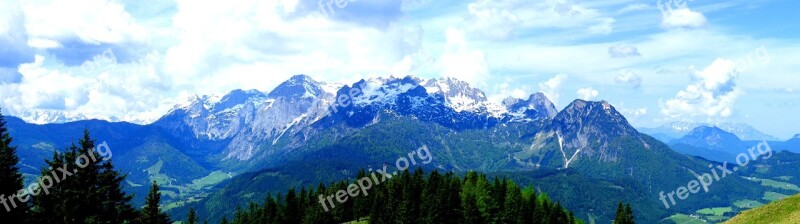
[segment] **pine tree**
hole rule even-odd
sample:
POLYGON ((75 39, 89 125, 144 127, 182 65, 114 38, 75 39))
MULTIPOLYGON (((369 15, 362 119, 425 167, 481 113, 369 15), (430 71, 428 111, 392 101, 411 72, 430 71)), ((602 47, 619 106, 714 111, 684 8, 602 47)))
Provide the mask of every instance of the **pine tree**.
POLYGON ((286 200, 286 206, 285 211, 286 223, 301 223, 302 219, 300 207, 300 203, 297 197, 294 189, 292 189, 287 193, 286 200))
POLYGON ((168 216, 160 211, 159 207, 161 195, 158 184, 154 181, 148 194, 146 198, 146 203, 144 207, 141 212, 140 219, 140 223, 145 224, 166 224, 171 222, 168 216))
POLYGON ((429 176, 426 186, 423 190, 422 197, 423 198, 421 208, 422 216, 421 214, 422 223, 442 223, 446 220, 443 220, 443 216, 445 212, 446 204, 441 200, 444 199, 441 194, 444 186, 447 186, 441 182, 443 182, 441 175, 437 171, 433 171, 429 176))
POLYGON ((444 223, 461 223, 463 218, 461 215, 462 213, 461 200, 460 196, 462 189, 462 183, 459 177, 451 172, 445 175, 445 181, 450 183, 445 183, 446 189, 443 190, 447 196, 445 202, 446 206, 445 206, 443 215, 443 219, 446 220, 444 223))
POLYGON ((481 218, 481 213, 477 205, 477 201, 474 196, 469 195, 464 198, 462 206, 464 210, 463 211, 464 223, 469 224, 479 224, 484 223, 482 216, 481 218))
POLYGON ((68 177, 74 185, 68 190, 67 198, 76 204, 69 208, 73 209, 72 213, 75 221, 84 220, 89 223, 105 223, 111 220, 103 220, 108 217, 103 217, 104 205, 107 201, 103 199, 103 194, 100 190, 99 177, 100 164, 97 159, 98 157, 94 150, 94 141, 90 138, 88 130, 84 130, 83 136, 78 142, 77 149, 72 156, 76 159, 65 160, 73 165, 73 169, 68 169, 73 172, 73 176, 68 177))
MULTIPOLYGON (((102 163, 99 167, 99 174, 97 175, 98 195, 98 200, 102 202, 98 211, 101 223, 124 223, 136 219, 137 212, 130 204, 130 202, 134 197, 125 193, 123 189, 123 182, 126 177, 115 170, 109 157, 108 160, 102 163)), ((88 152, 97 154, 96 150, 91 150, 88 152)), ((94 158, 101 160, 98 154, 94 158)))
POLYGON ((623 206, 623 202, 619 202, 614 221, 614 224, 635 224, 634 217, 630 204, 623 206))
POLYGON ((501 223, 521 223, 522 221, 524 202, 521 191, 515 184, 511 183, 507 185, 507 189, 504 201, 504 206, 500 213, 501 223))
POLYGON ((72 144, 62 155, 54 151, 52 158, 45 161, 47 167, 42 169, 40 176, 44 181, 54 183, 48 188, 47 192, 42 192, 34 198, 34 206, 32 210, 32 218, 34 223, 74 223, 77 219, 73 216, 72 209, 76 207, 76 200, 68 195, 75 194, 75 190, 70 190, 76 187, 74 179, 62 174, 56 170, 63 169, 69 171, 72 164, 65 161, 74 161, 74 155, 78 148, 72 144))
POLYGON ((277 209, 277 205, 271 194, 268 194, 265 200, 265 202, 262 213, 264 217, 262 217, 265 223, 275 223, 275 220, 274 220, 277 215, 278 211, 277 209))
POLYGON ((187 216, 187 224, 196 224, 198 220, 198 218, 195 210, 192 206, 192 208, 190 208, 187 216))
POLYGON ((301 221, 297 223, 302 223, 303 215, 306 211, 307 206, 308 208, 307 202, 308 194, 306 189, 305 186, 303 186, 298 197, 298 203, 297 201, 299 211, 298 218, 301 221))
POLYGON ((630 204, 626 204, 625 211, 625 220, 628 222, 625 224, 635 224, 635 218, 630 204))
POLYGON ((6 123, 0 111, 0 184, 0 200, 3 206, 0 209, 0 221, 11 223, 25 223, 29 209, 28 203, 21 202, 19 197, 15 197, 14 201, 10 201, 10 196, 15 195, 24 187, 23 177, 19 170, 18 165, 19 159, 16 154, 16 147, 11 146, 12 139, 5 127, 6 123))
POLYGON ((46 161, 46 165, 41 174, 43 182, 52 183, 46 192, 41 193, 34 198, 31 218, 37 223, 121 223, 132 222, 136 217, 136 213, 129 203, 132 197, 124 193, 122 189, 122 182, 125 177, 115 170, 110 160, 104 161, 96 151, 94 143, 89 134, 88 130, 84 130, 83 137, 79 141, 78 145, 71 145, 62 153, 54 152, 52 159, 46 161))
POLYGON ((524 203, 522 211, 522 219, 523 223, 534 223, 534 220, 539 220, 538 215, 539 210, 536 191, 532 187, 528 187, 523 190, 523 195, 524 203))

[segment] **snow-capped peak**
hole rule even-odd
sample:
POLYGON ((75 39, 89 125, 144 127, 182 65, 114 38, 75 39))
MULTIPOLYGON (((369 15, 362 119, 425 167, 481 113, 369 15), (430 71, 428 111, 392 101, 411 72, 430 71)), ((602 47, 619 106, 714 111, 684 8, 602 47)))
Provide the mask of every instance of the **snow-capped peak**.
POLYGON ((360 90, 361 94, 354 95, 352 100, 355 105, 362 106, 373 104, 385 105, 390 104, 394 104, 398 96, 411 90, 419 86, 418 82, 408 77, 403 79, 393 78, 395 77, 383 78, 371 78, 367 80, 363 80, 355 84, 354 87, 360 90))
POLYGON ((36 124, 61 123, 65 123, 69 122, 92 119, 99 119, 108 121, 113 122, 117 122, 121 120, 117 117, 113 116, 107 116, 88 114, 81 113, 75 112, 67 112, 63 111, 40 109, 35 110, 29 110, 16 113, 11 115, 18 117, 26 122, 36 124))
POLYGON ((668 124, 671 129, 676 132, 687 132, 687 133, 692 130, 699 125, 695 124, 697 123, 687 122, 674 122, 669 124, 668 124))
POLYGON ((309 77, 305 75, 295 75, 288 80, 284 82, 279 85, 267 95, 272 98, 284 97, 291 98, 314 98, 318 96, 324 92, 321 86, 323 83, 318 82, 309 77))
POLYGON ((438 79, 433 79, 425 81, 421 86, 425 87, 429 94, 440 94, 444 96, 447 105, 458 112, 464 111, 477 112, 484 110, 492 111, 493 114, 504 112, 500 105, 491 105, 492 103, 488 102, 485 93, 478 89, 470 86, 469 83, 454 78, 446 77, 438 79))
POLYGON ((537 118, 553 118, 558 112, 554 105, 544 94, 539 92, 533 94, 526 100, 510 97, 502 101, 502 105, 509 110, 509 115, 516 118, 514 120, 520 119, 527 120, 532 117, 537 118))
POLYGON ((206 95, 201 96, 197 95, 193 95, 184 99, 174 106, 172 110, 188 110, 196 106, 203 106, 207 110, 213 108, 214 105, 222 99, 222 96, 216 94, 206 95))

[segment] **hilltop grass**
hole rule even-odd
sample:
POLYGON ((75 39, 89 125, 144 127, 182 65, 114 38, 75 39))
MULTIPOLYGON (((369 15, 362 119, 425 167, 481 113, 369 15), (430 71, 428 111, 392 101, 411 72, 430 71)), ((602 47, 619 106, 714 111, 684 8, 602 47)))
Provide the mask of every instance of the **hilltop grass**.
POLYGON ((764 195, 763 199, 767 201, 772 202, 778 201, 788 197, 788 195, 780 194, 782 193, 772 192, 765 192, 764 195))
POLYGON ((741 224, 762 223, 785 224, 791 224, 800 223, 800 195, 795 195, 776 202, 774 202, 758 208, 746 211, 737 216, 725 223, 726 224, 741 224))
POLYGON ((708 223, 698 218, 683 214, 676 214, 666 219, 675 222, 673 223, 688 224, 704 224, 708 223))
POLYGON ((764 204, 760 202, 757 201, 744 199, 745 200, 741 200, 734 202, 734 204, 737 208, 746 209, 751 209, 763 206, 764 204))
POLYGON ((732 211, 732 208, 730 207, 722 207, 718 208, 708 208, 700 210, 699 209, 696 213, 703 215, 716 216, 724 216, 724 214, 732 211))
POLYGON ((775 188, 800 192, 800 187, 790 183, 782 182, 769 179, 764 179, 756 178, 752 177, 754 178, 747 178, 747 179, 752 181, 759 182, 763 186, 775 188))

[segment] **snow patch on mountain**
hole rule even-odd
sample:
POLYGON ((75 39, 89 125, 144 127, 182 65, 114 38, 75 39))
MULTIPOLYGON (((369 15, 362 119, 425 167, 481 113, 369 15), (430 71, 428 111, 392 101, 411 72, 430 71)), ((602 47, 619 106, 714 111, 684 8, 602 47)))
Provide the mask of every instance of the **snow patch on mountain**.
POLYGON ((362 93, 355 96, 351 96, 354 104, 361 107, 374 104, 383 105, 393 105, 399 95, 405 93, 418 86, 412 83, 404 83, 396 82, 396 79, 374 78, 366 81, 366 85, 362 85, 360 91, 362 93))

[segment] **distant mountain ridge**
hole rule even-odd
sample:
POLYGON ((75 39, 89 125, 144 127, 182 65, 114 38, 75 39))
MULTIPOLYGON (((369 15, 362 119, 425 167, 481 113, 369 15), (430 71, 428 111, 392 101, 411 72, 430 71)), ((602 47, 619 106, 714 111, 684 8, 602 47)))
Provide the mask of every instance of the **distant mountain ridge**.
POLYGON ((671 142, 673 144, 680 143, 722 151, 729 150, 736 150, 744 147, 742 140, 732 133, 727 132, 717 127, 705 126, 699 126, 680 139, 675 140, 671 142))
POLYGON ((641 132, 648 134, 657 138, 662 141, 667 142, 680 138, 696 128, 702 126, 708 126, 717 127, 724 131, 732 133, 741 139, 747 141, 751 140, 758 141, 764 140, 769 141, 779 141, 779 139, 773 136, 764 133, 744 123, 722 123, 716 124, 692 122, 674 122, 653 128, 642 127, 638 128, 641 132))
POLYGON ((746 144, 735 135, 725 131, 717 127, 707 126, 698 126, 692 130, 682 138, 676 139, 669 142, 670 146, 675 150, 684 154, 702 157, 714 161, 722 161, 735 162, 737 154, 744 151, 748 148, 746 144))

